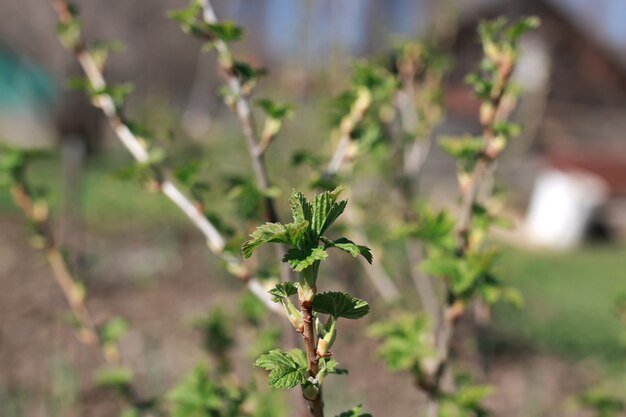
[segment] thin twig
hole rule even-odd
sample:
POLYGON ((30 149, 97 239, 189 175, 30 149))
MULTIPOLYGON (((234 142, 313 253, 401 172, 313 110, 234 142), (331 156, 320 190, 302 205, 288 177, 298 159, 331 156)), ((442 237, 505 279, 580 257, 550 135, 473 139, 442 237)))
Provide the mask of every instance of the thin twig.
MULTIPOLYGON (((317 340, 315 328, 315 318, 313 314, 313 307, 312 302, 299 297, 299 303, 303 321, 302 335, 304 343, 310 378, 317 378, 319 367, 317 349, 317 340)), ((313 417, 323 417, 324 415, 322 394, 320 390, 312 400, 304 396, 307 401, 310 414, 313 417)), ((310 289, 315 297, 316 289, 313 285, 310 289)))
POLYGON ((337 174, 341 167, 349 158, 351 145, 353 141, 352 136, 358 124, 362 121, 372 104, 372 100, 371 93, 366 88, 362 88, 357 91, 357 97, 355 101, 352 105, 349 113, 341 120, 339 129, 340 137, 334 152, 328 165, 322 176, 323 179, 327 181, 331 179, 337 174))
MULTIPOLYGON (((272 222, 280 222, 274 199, 266 195, 271 186, 264 157, 271 138, 264 141, 259 141, 256 125, 250 104, 243 90, 241 82, 234 72, 234 62, 232 54, 226 42, 217 38, 214 43, 220 65, 227 77, 227 85, 235 99, 234 111, 239 119, 246 142, 251 162, 258 188, 266 194, 264 199, 267 221, 272 222)), ((219 21, 210 0, 199 0, 202 7, 202 16, 205 22, 212 24, 218 23, 219 21)), ((281 280, 290 281, 293 275, 288 265, 281 263, 281 280)), ((283 245, 276 245, 276 253, 280 262, 287 251, 283 245)))
POLYGON ((361 213, 357 213, 355 206, 346 210, 346 218, 351 231, 354 236, 355 240, 372 249, 377 255, 375 261, 370 265, 365 258, 359 256, 359 261, 370 280, 384 301, 390 303, 398 299, 400 295, 400 293, 397 287, 382 265, 383 252, 382 249, 375 250, 372 244, 369 240, 366 233, 361 226, 361 213))
MULTIPOLYGON (((457 254, 461 258, 466 256, 470 248, 469 234, 473 215, 473 209, 478 199, 478 191, 490 172, 495 158, 499 154, 491 149, 492 142, 494 138, 494 125, 496 121, 507 116, 511 108, 506 109, 501 106, 513 69, 512 65, 501 67, 498 82, 489 101, 492 110, 481 115, 481 124, 483 128, 483 135, 485 142, 485 147, 467 184, 461 188, 462 199, 460 216, 457 228, 458 239, 457 254)), ((439 362, 435 374, 431 376, 430 386, 428 390, 430 402, 434 401, 438 403, 441 390, 441 382, 446 372, 449 361, 450 351, 456 325, 464 310, 463 304, 448 290, 446 308, 438 327, 436 337, 436 349, 439 362)), ((433 407, 436 411, 438 405, 433 407)))
POLYGON ((38 236, 42 238, 42 250, 52 270, 54 279, 61 290, 79 326, 76 335, 79 341, 96 349, 107 364, 116 364, 119 360, 119 355, 117 351, 105 349, 103 345, 91 315, 84 302, 84 295, 80 289, 78 282, 72 275, 65 259, 57 245, 50 223, 47 202, 36 207, 29 189, 22 177, 24 173, 20 173, 11 188, 11 192, 14 202, 21 210, 26 218, 33 224, 38 236))
MULTIPOLYGON (((168 173, 155 167, 161 191, 180 209, 206 238, 210 250, 218 257, 227 263, 229 272, 247 284, 248 288, 271 310, 281 314, 281 310, 277 304, 273 303, 267 293, 258 291, 261 285, 244 264, 231 254, 225 250, 225 240, 219 231, 194 204, 169 178, 168 173)), ((117 136, 134 158, 140 163, 146 163, 150 160, 148 152, 140 140, 123 121, 112 97, 105 92, 106 82, 95 60, 83 43, 79 41, 73 46, 73 51, 91 85, 98 93, 94 100, 94 105, 102 110, 117 136)), ((64 0, 53 0, 53 6, 61 23, 71 23, 73 17, 70 11, 68 3, 64 0)))

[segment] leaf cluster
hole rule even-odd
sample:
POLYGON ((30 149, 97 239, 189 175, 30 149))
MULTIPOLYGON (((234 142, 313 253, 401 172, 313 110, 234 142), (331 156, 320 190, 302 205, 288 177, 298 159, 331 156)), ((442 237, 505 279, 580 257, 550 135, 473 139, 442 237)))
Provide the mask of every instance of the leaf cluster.
POLYGON ((232 42, 239 41, 243 35, 243 29, 231 21, 224 21, 216 23, 208 23, 201 19, 202 6, 198 0, 192 0, 188 7, 184 9, 172 11, 168 14, 169 17, 180 24, 183 31, 201 40, 206 41, 212 46, 215 41, 232 42))
POLYGON ((376 352, 385 362, 388 368, 395 371, 406 370, 412 371, 416 376, 420 374, 424 361, 434 357, 434 349, 431 334, 431 327, 426 317, 418 314, 404 313, 374 324, 368 328, 369 335, 384 340, 376 352))
POLYGON ((343 188, 336 188, 335 190, 324 192, 314 197, 310 203, 300 191, 294 191, 290 199, 291 210, 294 222, 288 224, 270 223, 260 226, 250 235, 250 239, 243 244, 242 251, 245 258, 249 258, 259 246, 269 243, 281 243, 287 245, 289 249, 284 257, 282 262, 287 262, 293 270, 300 272, 315 265, 328 256, 327 249, 333 247, 349 253, 353 256, 363 256, 368 262, 372 261, 371 251, 366 247, 356 244, 346 238, 334 240, 327 238, 324 234, 343 212, 348 201, 337 201, 337 199, 343 188), (325 246, 320 246, 321 242, 325 246))

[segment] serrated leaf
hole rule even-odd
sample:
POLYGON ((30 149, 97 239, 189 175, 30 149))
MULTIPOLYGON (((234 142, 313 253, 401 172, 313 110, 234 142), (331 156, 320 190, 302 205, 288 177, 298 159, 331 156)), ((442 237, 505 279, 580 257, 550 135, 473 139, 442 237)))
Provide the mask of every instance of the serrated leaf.
POLYGON ((358 319, 364 316, 368 313, 370 308, 367 302, 359 298, 353 297, 346 293, 338 292, 325 292, 314 297, 313 306, 314 311, 324 314, 328 314, 336 318, 342 317, 349 319, 358 319))
POLYGON ((347 200, 336 202, 338 195, 345 189, 342 187, 338 187, 331 191, 322 193, 315 196, 313 201, 311 204, 311 217, 310 221, 312 230, 318 237, 328 229, 332 224, 343 212, 347 204, 347 200))
POLYGON ((255 366, 260 367, 270 372, 268 380, 269 386, 276 388, 283 388, 287 389, 295 387, 296 385, 306 383, 308 375, 308 369, 300 364, 300 359, 296 360, 292 355, 299 355, 295 353, 286 353, 278 349, 271 351, 257 359, 255 366))
POLYGON ((327 258, 328 254, 324 248, 320 247, 313 247, 315 248, 305 249, 293 248, 289 249, 281 261, 288 263, 295 272, 300 272, 311 266, 317 261, 321 261, 327 258))
POLYGON ((320 358, 319 363, 320 372, 323 372, 327 374, 337 374, 339 375, 344 374, 348 374, 347 370, 340 368, 338 368, 339 364, 335 359, 330 359, 320 358))
POLYGON ((303 368, 307 368, 308 367, 308 363, 307 359, 306 354, 303 350, 298 348, 293 348, 295 349, 292 349, 287 352, 290 357, 301 367, 303 368))
POLYGON ((291 297, 289 296, 297 294, 297 283, 291 282, 285 282, 281 283, 277 283, 275 287, 268 291, 273 297, 272 300, 275 302, 280 302, 281 299, 291 297))
POLYGON ((371 251, 368 247, 357 244, 344 237, 338 239, 333 241, 329 241, 330 246, 337 248, 349 253, 354 257, 361 255, 371 264, 373 260, 373 257, 371 251))
POLYGON ((279 366, 293 367, 297 367, 297 364, 291 356, 279 349, 274 349, 265 354, 260 357, 255 361, 254 366, 262 368, 270 371, 279 366))
POLYGON ((249 258, 257 248, 264 244, 273 242, 276 243, 289 243, 288 231, 284 224, 276 223, 268 223, 265 224, 258 227, 250 236, 251 238, 242 245, 242 251, 244 258, 249 258))
POLYGON ((301 368, 296 369, 284 367, 276 367, 270 374, 268 380, 269 386, 273 388, 286 389, 290 389, 298 385, 306 382, 309 370, 301 368))
POLYGON ((302 192, 294 190, 289 200, 289 202, 295 223, 301 223, 305 221, 310 221, 311 217, 311 208, 310 204, 306 199, 302 192))

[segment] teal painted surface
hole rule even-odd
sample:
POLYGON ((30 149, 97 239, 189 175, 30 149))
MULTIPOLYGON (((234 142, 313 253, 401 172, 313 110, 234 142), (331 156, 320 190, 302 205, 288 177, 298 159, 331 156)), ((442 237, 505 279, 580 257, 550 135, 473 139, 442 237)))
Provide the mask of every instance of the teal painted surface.
POLYGON ((27 59, 6 51, 0 49, 0 109, 9 110, 43 107, 51 104, 56 96, 57 92, 57 88, 53 79, 48 73, 27 59))

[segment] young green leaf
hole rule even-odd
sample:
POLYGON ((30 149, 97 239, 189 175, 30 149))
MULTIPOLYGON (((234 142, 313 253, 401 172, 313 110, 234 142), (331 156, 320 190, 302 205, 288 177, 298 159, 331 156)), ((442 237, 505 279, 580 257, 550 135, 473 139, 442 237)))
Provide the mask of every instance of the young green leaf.
POLYGON ((347 204, 345 200, 337 202, 337 196, 345 189, 342 187, 338 187, 331 192, 324 192, 315 196, 313 201, 311 204, 311 229, 316 234, 317 238, 334 223, 334 222, 343 212, 347 204))
POLYGON ((402 314, 388 320, 377 323, 371 326, 368 331, 371 336, 383 339, 383 342, 377 352, 383 359, 387 365, 391 370, 410 370, 419 371, 424 360, 434 356, 434 350, 432 345, 429 340, 430 327, 426 318, 422 315, 406 314, 402 314))
POLYGON ((267 223, 260 226, 250 235, 251 238, 243 244, 242 249, 244 258, 248 258, 252 256, 253 252, 260 246, 270 242, 290 244, 287 228, 283 224, 275 223, 267 223))
POLYGON ((268 382, 270 387, 290 389, 300 384, 306 383, 308 375, 308 368, 301 363, 301 355, 292 354, 286 353, 278 349, 275 349, 257 359, 254 365, 261 368, 270 371, 268 382))
POLYGON ((485 146, 484 138, 480 137, 465 136, 461 138, 442 138, 440 141, 440 145, 444 151, 460 162, 463 163, 470 163, 475 161, 483 154, 485 146))
POLYGON ((328 253, 321 246, 308 249, 303 249, 293 248, 289 249, 281 261, 288 263, 295 272, 300 272, 311 266, 316 262, 324 260, 328 257, 328 253))
POLYGON ((354 257, 361 255, 371 264, 373 260, 373 257, 370 249, 366 246, 358 245, 350 240, 344 237, 332 241, 328 239, 324 239, 324 241, 328 246, 337 248, 349 253, 354 257))
POLYGON ((281 120, 290 116, 293 111, 291 106, 287 104, 280 104, 268 99, 260 99, 255 102, 265 113, 268 117, 274 119, 281 120))
POLYGON ((214 39, 218 39, 224 42, 232 42, 239 41, 243 35, 243 29, 235 24, 233 21, 221 21, 223 22, 216 23, 206 24, 207 33, 211 35, 214 39))
POLYGON ((283 283, 279 283, 272 289, 268 291, 273 297, 273 302, 280 302, 281 299, 291 297, 289 296, 297 294, 297 283, 291 282, 285 282, 283 283))
POLYGON ((340 317, 351 319, 358 319, 364 316, 368 313, 370 308, 367 302, 359 298, 353 297, 348 294, 340 292, 326 292, 317 295, 313 302, 313 307, 314 311, 324 314, 328 314, 332 316, 336 319, 340 317))

